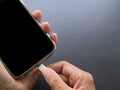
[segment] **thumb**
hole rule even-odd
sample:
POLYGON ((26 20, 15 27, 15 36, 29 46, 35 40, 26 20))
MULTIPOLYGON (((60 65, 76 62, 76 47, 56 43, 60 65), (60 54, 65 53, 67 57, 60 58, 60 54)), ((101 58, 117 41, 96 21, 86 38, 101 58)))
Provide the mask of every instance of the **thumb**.
POLYGON ((45 67, 42 63, 39 68, 39 69, 42 73, 45 79, 50 86, 53 90, 69 90, 70 86, 69 88, 61 78, 53 69, 45 67))

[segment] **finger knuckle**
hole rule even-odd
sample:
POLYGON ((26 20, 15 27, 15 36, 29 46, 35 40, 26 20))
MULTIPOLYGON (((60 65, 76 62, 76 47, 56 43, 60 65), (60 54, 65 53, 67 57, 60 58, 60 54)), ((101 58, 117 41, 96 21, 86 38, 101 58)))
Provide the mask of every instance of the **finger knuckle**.
POLYGON ((60 62, 64 65, 70 65, 70 63, 64 60, 60 62))
POLYGON ((92 74, 88 72, 87 72, 85 76, 86 80, 89 82, 94 82, 94 79, 92 74))
POLYGON ((69 63, 67 61, 63 60, 62 59, 61 63, 69 63))

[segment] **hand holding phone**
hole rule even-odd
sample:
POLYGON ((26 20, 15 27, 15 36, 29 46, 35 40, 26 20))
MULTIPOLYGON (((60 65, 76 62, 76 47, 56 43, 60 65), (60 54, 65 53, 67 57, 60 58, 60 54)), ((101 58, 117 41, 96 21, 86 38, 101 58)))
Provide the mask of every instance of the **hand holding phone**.
POLYGON ((56 46, 54 42, 44 33, 38 24, 34 19, 29 12, 22 3, 18 0, 4 0, 0 2, 0 12, 1 10, 0 19, 0 25, 1 23, 0 32, 1 34, 0 39, 1 43, 0 48, 0 56, 7 69, 11 74, 13 76, 17 78, 23 76, 30 71, 30 70, 39 65, 44 61, 51 55, 53 54, 56 48, 56 46), (6 12, 8 11, 12 12, 10 13, 6 12))

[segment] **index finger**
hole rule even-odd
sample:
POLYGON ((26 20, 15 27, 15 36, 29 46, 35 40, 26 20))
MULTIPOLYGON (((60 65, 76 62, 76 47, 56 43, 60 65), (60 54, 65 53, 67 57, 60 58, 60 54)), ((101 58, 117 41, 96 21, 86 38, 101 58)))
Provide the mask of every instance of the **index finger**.
POLYGON ((46 65, 49 67, 56 71, 56 72, 60 74, 60 73, 66 76, 66 77, 70 77, 69 76, 74 73, 84 72, 77 67, 73 65, 72 64, 65 61, 59 61, 61 62, 57 62, 52 64, 46 65))

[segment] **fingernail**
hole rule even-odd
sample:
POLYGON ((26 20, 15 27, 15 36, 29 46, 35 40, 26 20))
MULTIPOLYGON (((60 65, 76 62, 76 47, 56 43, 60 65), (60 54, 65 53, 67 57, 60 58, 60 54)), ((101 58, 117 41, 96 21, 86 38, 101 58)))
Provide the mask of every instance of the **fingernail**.
POLYGON ((42 73, 45 77, 46 78, 48 78, 52 76, 53 75, 52 70, 46 67, 45 65, 41 64, 38 68, 42 73))
POLYGON ((37 68, 41 71, 43 71, 46 67, 46 66, 42 64, 37 68))

